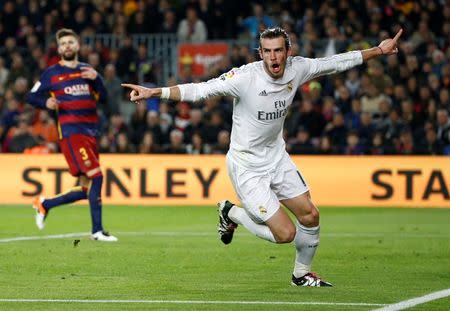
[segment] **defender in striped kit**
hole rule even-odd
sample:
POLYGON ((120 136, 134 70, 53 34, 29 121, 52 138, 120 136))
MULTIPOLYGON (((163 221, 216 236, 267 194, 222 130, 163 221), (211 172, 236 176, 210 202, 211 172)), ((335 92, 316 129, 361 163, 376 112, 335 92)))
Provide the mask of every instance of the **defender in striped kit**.
POLYGON ((28 95, 28 103, 40 109, 48 109, 55 112, 57 120, 60 141, 59 145, 69 166, 70 173, 79 180, 79 186, 52 198, 34 198, 33 207, 36 211, 36 225, 43 230, 50 208, 84 199, 88 199, 90 207, 92 223, 92 239, 102 241, 117 241, 117 238, 104 231, 102 223, 102 211, 101 192, 103 177, 99 161, 99 155, 97 147, 98 126, 97 103, 106 101, 106 90, 104 86, 102 77, 88 64, 77 61, 80 47, 78 35, 72 29, 61 29, 55 34, 58 46, 58 52, 61 57, 61 61, 47 69, 33 87, 28 95))

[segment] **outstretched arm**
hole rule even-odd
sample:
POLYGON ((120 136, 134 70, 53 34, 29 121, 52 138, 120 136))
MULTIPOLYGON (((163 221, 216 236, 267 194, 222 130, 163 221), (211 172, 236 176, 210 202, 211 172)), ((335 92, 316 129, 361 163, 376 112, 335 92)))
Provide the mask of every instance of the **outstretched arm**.
POLYGON ((142 101, 151 98, 155 98, 168 99, 172 100, 177 101, 181 100, 181 96, 179 87, 175 86, 168 88, 147 88, 139 85, 123 83, 122 86, 131 89, 130 96, 130 101, 134 102, 138 104, 142 101))
POLYGON ((363 61, 366 61, 373 58, 383 55, 390 55, 398 53, 397 42, 403 31, 403 29, 400 29, 393 39, 386 39, 381 42, 378 46, 368 49, 361 51, 363 59, 363 61))

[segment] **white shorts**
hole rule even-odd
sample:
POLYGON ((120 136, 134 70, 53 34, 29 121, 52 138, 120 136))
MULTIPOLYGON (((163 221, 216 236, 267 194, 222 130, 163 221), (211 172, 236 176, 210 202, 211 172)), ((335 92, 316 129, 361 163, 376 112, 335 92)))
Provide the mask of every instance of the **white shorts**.
POLYGON ((238 197, 249 216, 257 223, 262 223, 271 218, 280 207, 279 201, 296 197, 308 191, 309 188, 305 180, 292 161, 286 152, 280 162, 270 170, 258 172, 248 170, 238 166, 234 161, 227 157, 227 165, 228 173, 238 197))

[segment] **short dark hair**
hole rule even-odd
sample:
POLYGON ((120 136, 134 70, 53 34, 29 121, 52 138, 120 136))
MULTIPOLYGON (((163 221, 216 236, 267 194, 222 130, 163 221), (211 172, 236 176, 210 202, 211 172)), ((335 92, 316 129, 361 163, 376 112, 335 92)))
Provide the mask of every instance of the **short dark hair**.
POLYGON ((56 32, 56 41, 59 42, 59 41, 62 37, 69 36, 74 36, 78 41, 79 39, 79 37, 75 31, 71 29, 67 28, 62 28, 56 32))
POLYGON ((286 49, 289 49, 291 46, 291 42, 289 36, 285 30, 280 27, 276 27, 272 28, 269 28, 263 31, 260 35, 260 41, 261 43, 261 39, 273 39, 281 37, 284 38, 285 44, 286 49))

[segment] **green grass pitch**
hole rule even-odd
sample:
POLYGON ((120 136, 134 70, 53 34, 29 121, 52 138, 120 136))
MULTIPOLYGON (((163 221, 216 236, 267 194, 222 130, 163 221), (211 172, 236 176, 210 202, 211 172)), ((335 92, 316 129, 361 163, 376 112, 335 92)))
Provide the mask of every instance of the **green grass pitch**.
MULTIPOLYGON (((127 206, 104 206, 104 226, 119 238, 119 243, 104 243, 91 241, 87 234, 90 227, 89 209, 85 206, 66 206, 54 209, 49 215, 46 228, 41 232, 35 227, 33 210, 28 206, 2 206, 1 210, 0 241, 0 310, 246 310, 369 310, 450 288, 450 209, 321 208, 321 243, 315 258, 313 269, 336 286, 329 288, 297 288, 290 285, 294 256, 293 244, 277 245, 258 239, 239 226, 232 244, 225 246, 219 241, 216 230, 217 222, 216 207, 171 206, 161 207, 127 206), (78 236, 53 238, 48 237, 71 233, 85 233, 78 236)), ((450 297, 415 306, 414 310, 450 310, 450 297)))

